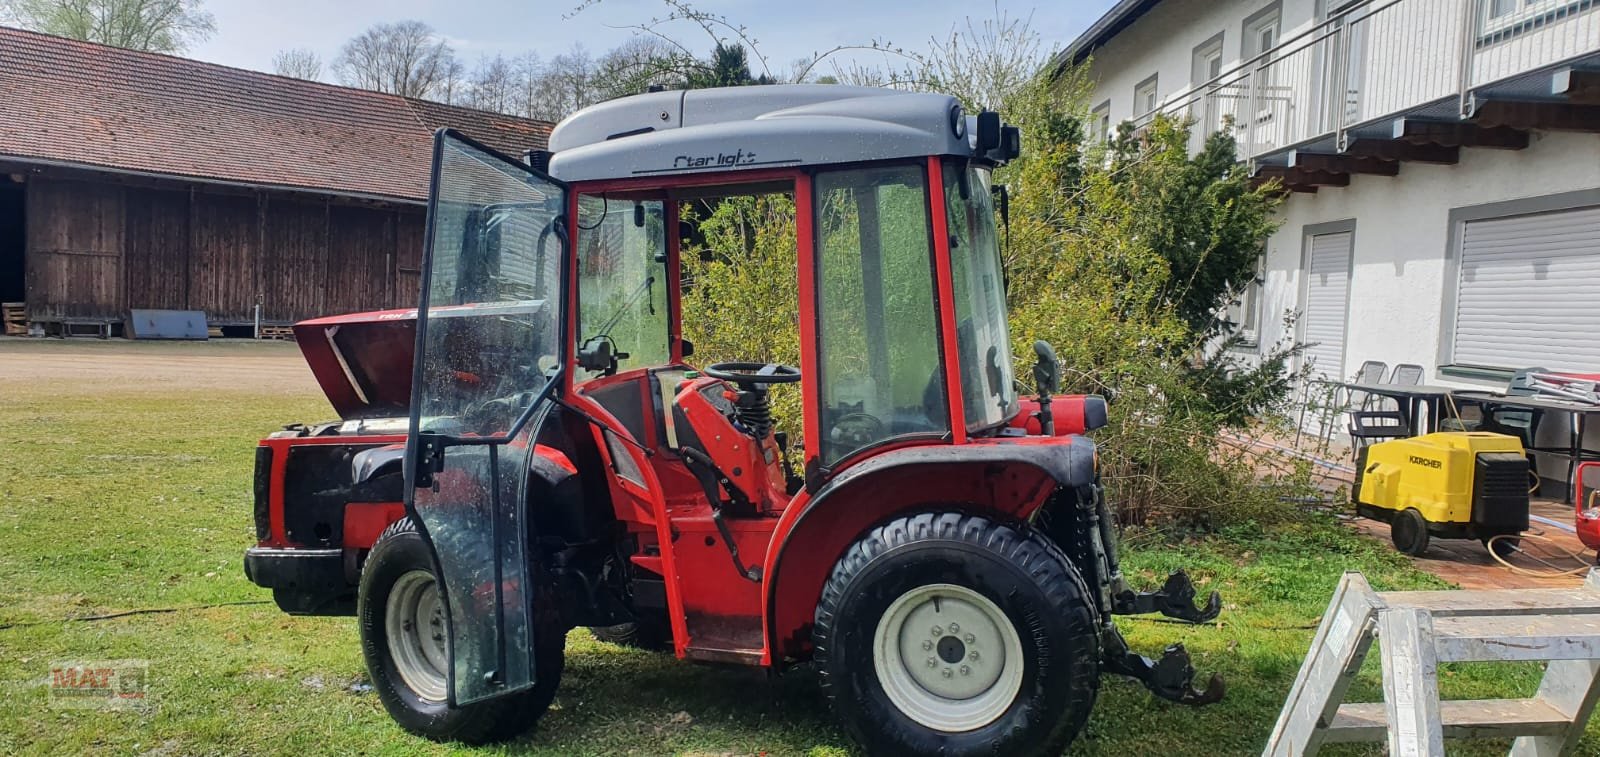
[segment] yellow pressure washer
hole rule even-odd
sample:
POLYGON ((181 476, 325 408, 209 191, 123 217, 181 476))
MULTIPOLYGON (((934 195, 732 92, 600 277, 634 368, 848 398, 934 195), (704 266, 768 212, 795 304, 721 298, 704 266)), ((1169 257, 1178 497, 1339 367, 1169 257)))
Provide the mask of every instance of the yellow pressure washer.
POLYGON ((1377 443, 1360 450, 1353 493, 1358 515, 1390 524, 1392 542, 1398 551, 1415 556, 1425 552, 1431 538, 1478 539, 1504 557, 1516 549, 1517 538, 1490 539, 1500 535, 1519 536, 1529 527, 1529 463, 1518 437, 1488 432, 1441 432, 1377 443))

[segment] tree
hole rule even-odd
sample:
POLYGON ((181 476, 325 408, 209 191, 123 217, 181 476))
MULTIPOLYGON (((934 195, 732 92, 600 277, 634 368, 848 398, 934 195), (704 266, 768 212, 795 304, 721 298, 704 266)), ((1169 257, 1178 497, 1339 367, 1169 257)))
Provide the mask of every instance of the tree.
POLYGON ((454 87, 453 75, 458 80, 460 68, 453 51, 431 26, 420 21, 408 20, 394 23, 379 23, 345 43, 333 64, 333 70, 343 84, 415 98, 428 98, 454 87))
POLYGON ((670 87, 680 86, 690 60, 670 44, 660 38, 647 36, 635 36, 602 55, 596 63, 592 84, 598 101, 646 92, 653 86, 670 87))
POLYGON ((272 68, 274 73, 283 76, 314 81, 319 80, 322 74, 323 66, 320 56, 312 50, 304 48, 294 48, 280 51, 273 57, 272 68))
POLYGON ((131 49, 164 53, 182 53, 193 44, 207 40, 215 31, 215 21, 211 14, 203 10, 201 0, 0 0, 0 11, 23 27, 44 33, 131 49))
POLYGON ((554 56, 542 68, 535 84, 535 104, 532 109, 532 117, 553 121, 558 121, 566 116, 598 101, 594 87, 595 62, 588 52, 581 44, 575 44, 568 52, 554 56))
POLYGON ((919 86, 956 96, 970 110, 1004 110, 1010 101, 1024 91, 1053 56, 1053 51, 1045 49, 1031 26, 1032 17, 1012 18, 997 6, 994 16, 975 25, 971 17, 952 29, 945 39, 931 39, 929 53, 917 56, 919 86))
POLYGON ((470 77, 468 94, 464 102, 471 107, 495 112, 508 113, 514 112, 517 86, 514 65, 503 56, 496 54, 493 58, 485 57, 480 60, 470 77))

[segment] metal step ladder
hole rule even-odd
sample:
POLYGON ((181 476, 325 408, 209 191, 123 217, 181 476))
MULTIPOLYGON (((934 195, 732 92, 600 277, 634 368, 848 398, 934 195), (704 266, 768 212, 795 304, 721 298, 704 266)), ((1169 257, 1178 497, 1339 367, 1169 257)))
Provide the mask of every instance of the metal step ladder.
POLYGON ((1444 738, 1515 738, 1510 754, 1519 757, 1552 757, 1572 754, 1600 695, 1600 571, 1592 569, 1582 587, 1565 589, 1375 592, 1360 573, 1347 572, 1340 581, 1263 753, 1264 757, 1315 754, 1325 743, 1386 741, 1392 756, 1444 755, 1444 738), (1530 699, 1439 700, 1436 665, 1446 661, 1549 661, 1537 693, 1530 699), (1343 699, 1375 639, 1380 641, 1384 703, 1345 703, 1343 699))

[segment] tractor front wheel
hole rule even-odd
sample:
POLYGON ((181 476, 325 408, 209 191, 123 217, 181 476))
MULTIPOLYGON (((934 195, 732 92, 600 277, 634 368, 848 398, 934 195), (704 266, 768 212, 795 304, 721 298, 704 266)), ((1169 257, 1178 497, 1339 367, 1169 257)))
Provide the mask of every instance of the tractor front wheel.
POLYGON ((535 664, 537 683, 529 691, 459 707, 450 707, 447 702, 449 658, 443 600, 426 543, 409 517, 391 524, 378 538, 363 567, 357 605, 362 652, 376 693, 393 719, 406 730, 431 739, 478 744, 510 739, 534 724, 551 703, 562 674, 565 634, 554 619, 547 586, 536 599, 535 664))
POLYGON ((967 755, 1058 755, 1084 725, 1096 698, 1100 655, 1096 617, 1086 585, 1068 560, 1043 537, 975 516, 941 512, 904 517, 873 530, 851 547, 835 566, 816 613, 813 640, 822 687, 843 725, 870 753, 967 755))
POLYGON ((1390 523, 1392 542, 1397 551, 1410 556, 1419 556, 1427 550, 1430 539, 1427 521, 1417 509, 1409 508, 1395 515, 1390 523))

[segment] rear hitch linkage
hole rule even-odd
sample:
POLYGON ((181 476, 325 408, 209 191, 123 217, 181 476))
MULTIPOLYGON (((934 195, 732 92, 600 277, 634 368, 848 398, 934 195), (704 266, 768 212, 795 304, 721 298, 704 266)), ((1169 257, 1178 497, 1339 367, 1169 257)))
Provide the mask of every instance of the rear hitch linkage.
MULTIPOLYGON (((1131 651, 1117 629, 1108 623, 1103 637, 1104 665, 1108 671, 1137 679, 1156 696, 1181 704, 1196 706, 1214 703, 1223 699, 1225 688, 1221 676, 1213 672, 1203 690, 1193 685, 1196 673, 1185 647, 1180 643, 1167 647, 1159 659, 1153 660, 1131 651)), ((1166 617, 1198 625, 1214 620, 1221 611, 1220 593, 1212 591, 1204 607, 1197 607, 1194 602, 1197 592, 1186 572, 1180 569, 1171 573, 1160 591, 1134 592, 1119 574, 1112 582, 1112 610, 1114 614, 1144 614, 1159 613, 1166 617)))
POLYGON ((1118 581, 1113 591, 1112 610, 1114 614, 1127 615, 1158 613, 1166 617, 1196 624, 1206 623, 1215 619, 1222 609, 1220 594, 1212 590, 1204 607, 1195 607, 1194 602, 1197 592, 1186 572, 1180 569, 1170 574, 1161 590, 1150 592, 1135 592, 1122 581, 1118 581))
POLYGON ((1135 678, 1156 696, 1180 704, 1199 706, 1218 702, 1224 697, 1225 687, 1220 675, 1213 672, 1204 689, 1194 688, 1193 682, 1196 672, 1191 663, 1189 655, 1181 643, 1174 644, 1166 648, 1159 660, 1152 660, 1130 650, 1119 632, 1109 625, 1102 637, 1105 669, 1110 672, 1135 678))

